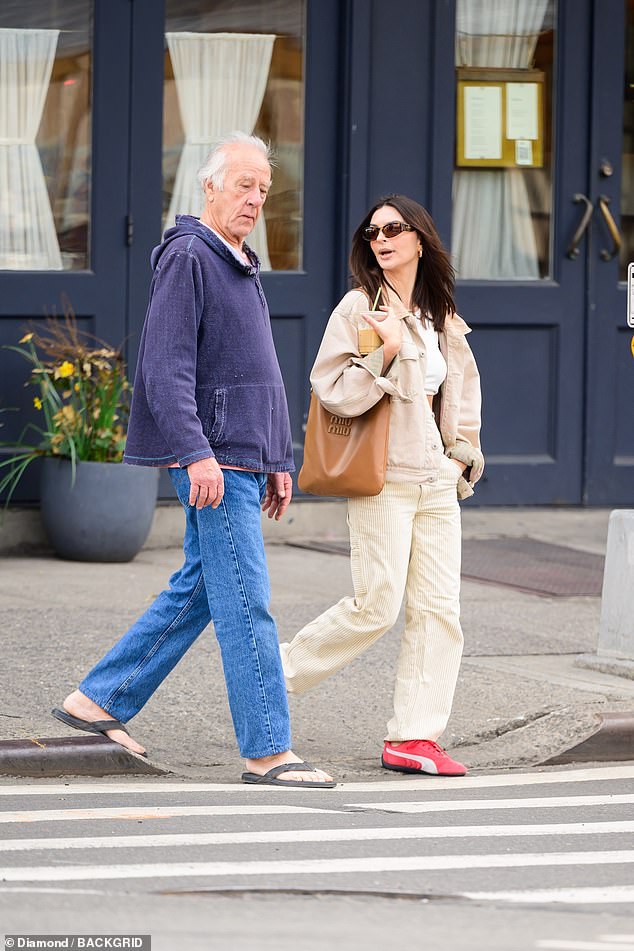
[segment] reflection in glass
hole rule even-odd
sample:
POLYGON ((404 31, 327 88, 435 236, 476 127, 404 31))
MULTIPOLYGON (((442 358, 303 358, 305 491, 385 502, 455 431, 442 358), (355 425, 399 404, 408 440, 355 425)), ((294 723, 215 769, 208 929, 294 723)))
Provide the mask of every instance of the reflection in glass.
POLYGON ((303 139, 304 0, 282 0, 272 5, 254 5, 248 0, 222 0, 211 9, 204 0, 167 0, 163 167, 164 191, 164 227, 172 224, 176 214, 200 214, 203 197, 195 175, 217 138, 237 129, 258 135, 272 144, 275 154, 273 184, 263 213, 247 243, 257 251, 264 269, 291 270, 301 267, 301 246, 303 139))
POLYGON ((548 277, 550 272, 551 162, 553 35, 555 0, 519 0, 512 4, 495 4, 481 0, 457 0, 456 67, 487 68, 486 79, 491 80, 497 70, 514 71, 513 81, 522 82, 527 68, 537 68, 544 72, 543 167, 521 167, 521 144, 531 155, 531 143, 517 143, 515 167, 456 168, 453 180, 453 229, 452 248, 458 277, 462 279, 513 280, 535 280, 548 277))
POLYGON ((64 5, 52 5, 44 0, 4 0, 0 12, 0 270, 47 270, 88 268, 91 115, 90 110, 90 30, 91 0, 74 0, 64 5))

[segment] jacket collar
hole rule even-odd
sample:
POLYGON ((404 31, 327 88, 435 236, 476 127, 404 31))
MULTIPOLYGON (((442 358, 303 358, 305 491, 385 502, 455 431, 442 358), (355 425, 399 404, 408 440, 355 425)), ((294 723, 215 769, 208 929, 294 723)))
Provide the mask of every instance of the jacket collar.
POLYGON ((445 320, 444 332, 450 335, 456 335, 463 336, 471 332, 471 328, 467 324, 458 314, 453 313, 445 320))

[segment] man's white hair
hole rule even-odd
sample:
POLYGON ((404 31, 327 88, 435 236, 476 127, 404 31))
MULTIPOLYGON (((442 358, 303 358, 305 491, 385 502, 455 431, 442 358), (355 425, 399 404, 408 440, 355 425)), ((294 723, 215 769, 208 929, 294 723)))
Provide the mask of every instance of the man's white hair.
POLYGON ((198 179, 202 188, 210 181, 218 191, 222 192, 230 153, 230 146, 237 144, 248 144, 259 150, 266 159, 270 166, 272 166, 272 149, 260 138, 254 135, 250 135, 240 131, 234 131, 221 138, 216 143, 198 172, 198 179))

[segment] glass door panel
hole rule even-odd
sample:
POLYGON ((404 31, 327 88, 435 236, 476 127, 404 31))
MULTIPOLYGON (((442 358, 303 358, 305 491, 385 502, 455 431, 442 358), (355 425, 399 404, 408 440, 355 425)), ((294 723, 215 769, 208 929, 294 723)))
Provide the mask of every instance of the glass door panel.
POLYGON ((513 4, 482 3, 477 0, 457 0, 455 57, 457 80, 457 122, 456 167, 453 179, 453 253, 459 279, 476 280, 545 280, 552 275, 552 176, 553 82, 556 0, 520 0, 513 4))
POLYGON ((302 269, 303 174, 304 142, 305 0, 291 0, 255 7, 247 0, 224 0, 211 6, 204 0, 167 0, 163 140, 163 227, 172 224, 176 214, 201 214, 202 191, 195 175, 217 138, 236 130, 256 134, 272 144, 275 154, 273 181, 265 209, 248 241, 259 255, 263 270, 292 271, 302 269))
POLYGON ((53 4, 35 0, 6 0, 0 7, 0 270, 86 270, 89 266, 92 115, 91 95, 92 71, 92 0, 76 0, 71 4, 53 4))

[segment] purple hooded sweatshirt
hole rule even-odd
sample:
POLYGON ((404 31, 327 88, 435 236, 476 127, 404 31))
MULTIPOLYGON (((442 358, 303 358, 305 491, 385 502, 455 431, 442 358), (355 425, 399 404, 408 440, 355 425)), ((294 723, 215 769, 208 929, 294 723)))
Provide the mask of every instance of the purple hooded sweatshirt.
POLYGON ((152 253, 153 276, 149 304, 141 339, 124 460, 128 464, 147 466, 168 466, 177 462, 182 468, 197 460, 215 457, 218 463, 268 473, 294 470, 290 424, 283 381, 273 342, 268 309, 259 278, 259 261, 253 251, 246 249, 252 264, 241 263, 214 233, 193 216, 177 216, 176 226, 166 231, 163 242, 152 253))

